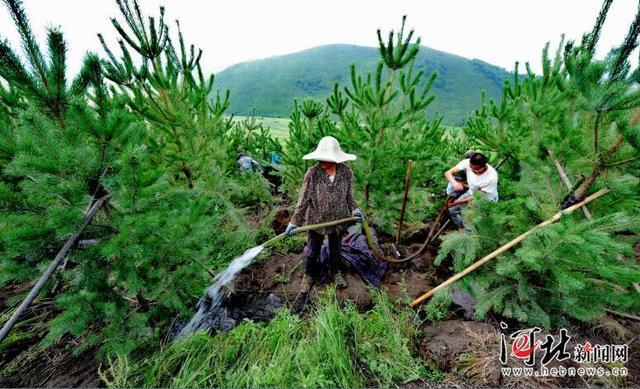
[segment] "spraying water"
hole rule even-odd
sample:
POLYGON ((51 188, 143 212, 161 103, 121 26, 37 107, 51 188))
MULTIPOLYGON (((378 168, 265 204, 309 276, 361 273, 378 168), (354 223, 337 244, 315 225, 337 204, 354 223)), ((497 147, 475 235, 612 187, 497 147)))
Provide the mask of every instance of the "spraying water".
POLYGON ((177 336, 180 336, 200 330, 206 330, 214 326, 220 306, 225 295, 222 291, 224 286, 231 282, 240 271, 251 263, 263 249, 265 245, 260 245, 247 250, 240 256, 235 258, 228 267, 221 273, 216 276, 212 285, 207 288, 205 295, 197 304, 197 312, 186 326, 180 332, 177 336))

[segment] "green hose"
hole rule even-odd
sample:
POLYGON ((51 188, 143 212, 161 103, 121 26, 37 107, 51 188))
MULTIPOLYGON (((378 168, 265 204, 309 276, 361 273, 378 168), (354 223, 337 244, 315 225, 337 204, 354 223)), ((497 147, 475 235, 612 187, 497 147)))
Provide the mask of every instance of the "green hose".
MULTIPOLYGON (((400 259, 391 258, 380 252, 373 238, 370 227, 366 221, 363 222, 363 228, 366 238, 369 247, 377 258, 390 263, 402 263, 417 257, 426 247, 430 242, 433 236, 434 228, 439 222, 443 214, 443 211, 446 210, 446 201, 445 205, 438 216, 427 238, 420 249, 415 253, 406 258, 400 259)), ((341 224, 352 222, 361 220, 360 218, 354 216, 329 222, 304 226, 295 228, 295 233, 304 232, 321 228, 335 226, 341 224)), ((286 237, 286 233, 282 233, 261 244, 264 247, 274 243, 286 237)))
MULTIPOLYGON (((323 223, 303 226, 295 228, 296 233, 300 232, 304 232, 321 228, 336 226, 337 225, 360 220, 360 217, 350 217, 336 220, 334 221, 323 223)), ((270 239, 263 244, 265 247, 278 241, 286 237, 286 233, 282 233, 270 239)))

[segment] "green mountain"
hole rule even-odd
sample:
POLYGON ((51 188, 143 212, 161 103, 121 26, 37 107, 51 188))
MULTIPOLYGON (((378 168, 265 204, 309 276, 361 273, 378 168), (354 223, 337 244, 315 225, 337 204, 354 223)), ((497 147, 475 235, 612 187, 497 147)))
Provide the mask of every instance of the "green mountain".
MULTIPOLYGON (((294 99, 312 97, 324 100, 330 93, 336 81, 343 86, 350 84, 350 64, 355 62, 357 71, 374 71, 379 57, 377 48, 340 44, 332 44, 313 48, 290 54, 236 64, 218 73, 216 79, 217 88, 231 90, 231 103, 230 112, 239 115, 250 115, 255 107, 256 115, 269 116, 288 116, 292 109, 294 99)), ((431 106, 431 112, 444 115, 444 122, 448 124, 463 124, 465 117, 480 105, 480 91, 486 90, 489 98, 499 98, 501 94, 503 78, 510 74, 506 70, 476 59, 471 60, 423 46, 416 61, 416 68, 425 70, 427 76, 436 70, 439 74, 432 90, 436 97, 431 106)))

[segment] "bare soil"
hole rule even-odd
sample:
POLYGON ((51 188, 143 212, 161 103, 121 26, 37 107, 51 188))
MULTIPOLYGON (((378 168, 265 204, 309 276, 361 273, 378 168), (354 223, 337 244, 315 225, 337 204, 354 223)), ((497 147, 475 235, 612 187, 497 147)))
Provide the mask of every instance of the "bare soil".
MULTIPOLYGON (((503 377, 500 370, 499 353, 500 330, 496 320, 491 319, 484 323, 462 320, 463 312, 453 310, 448 320, 433 325, 425 324, 419 330, 420 354, 426 363, 434 364, 445 373, 445 381, 432 387, 446 387, 507 386, 511 387, 600 386, 640 386, 640 323, 630 320, 608 317, 590 325, 569 323, 568 328, 573 338, 569 349, 573 351, 573 345, 589 341, 593 344, 628 343, 630 348, 629 362, 626 366, 629 370, 629 377, 623 381, 561 379, 516 379, 503 377)), ((303 314, 312 308, 326 286, 316 284, 308 295, 301 295, 300 288, 304 268, 302 251, 283 254, 276 253, 242 271, 230 287, 230 295, 223 304, 229 329, 247 318, 257 321, 269 321, 282 306, 303 314)), ((89 350, 79 356, 74 356, 69 346, 63 344, 28 358, 20 369, 7 376, 0 375, 0 387, 95 387, 101 384, 98 374, 99 363, 95 358, 95 350, 89 350)), ((405 304, 440 283, 449 276, 445 265, 435 269, 432 263, 439 247, 431 247, 409 263, 390 264, 380 287, 401 304, 405 304)), ((372 308, 372 288, 355 273, 348 271, 345 276, 349 286, 345 289, 338 289, 337 296, 340 301, 352 301, 361 312, 372 308)), ((408 235, 398 249, 402 255, 415 252, 428 233, 425 229, 408 235)), ((29 283, 7 285, 0 290, 0 309, 6 309, 5 302, 28 289, 29 283)), ((275 234, 283 232, 291 215, 285 208, 275 212, 272 226, 275 234)), ((21 345, 27 353, 45 334, 39 334, 21 345)), ((19 355, 0 355, 0 373, 3 365, 19 355)), ((378 241, 387 249, 393 237, 381 235, 378 241)), ((405 388, 424 387, 424 382, 404 384, 405 388)), ((640 262, 640 242, 633 247, 640 262)), ((472 306, 474 302, 463 296, 464 305, 472 306)))
MULTIPOLYGON (((0 387, 98 387, 100 383, 98 372, 98 363, 95 358, 95 349, 88 350, 78 356, 74 356, 72 351, 74 343, 72 338, 62 341, 58 344, 45 350, 41 349, 38 344, 46 334, 46 323, 59 313, 51 299, 40 299, 29 308, 21 318, 21 324, 16 325, 10 335, 16 337, 10 346, 0 351, 0 387), (7 369, 12 364, 11 368, 7 369)), ((0 289, 0 309, 5 310, 7 302, 13 299, 19 299, 27 293, 31 286, 29 281, 16 284, 10 284, 0 289)))
MULTIPOLYGON (((251 316, 251 307, 264 305, 263 301, 267 299, 280 301, 280 306, 287 306, 295 312, 301 312, 306 308, 312 306, 327 285, 314 285, 307 295, 300 294, 300 289, 304 271, 304 256, 302 251, 284 254, 276 254, 241 271, 230 288, 231 294, 223 306, 232 311, 231 315, 235 321, 247 318, 254 320, 268 320, 275 314, 276 306, 270 314, 260 311, 257 316, 251 316), (242 306, 246 306, 246 317, 242 312, 242 306)), ((392 299, 405 302, 414 299, 427 291, 437 284, 438 280, 432 264, 437 248, 430 247, 410 262, 399 264, 389 264, 381 283, 381 289, 387 292, 392 299)), ((351 270, 344 273, 348 288, 337 290, 337 296, 340 302, 351 300, 361 312, 372 308, 372 287, 351 270)), ((272 224, 276 233, 283 232, 290 215, 286 210, 278 211, 272 224)), ((411 240, 399 248, 403 252, 413 253, 422 245, 414 242, 427 234, 414 234, 411 240)), ((384 246, 391 237, 381 235, 380 242, 384 246)))
POLYGON ((0 387, 56 387, 60 388, 81 387, 98 387, 102 385, 98 373, 99 365, 94 357, 96 349, 89 350, 79 356, 74 356, 69 348, 61 344, 40 353, 32 359, 27 360, 22 368, 6 376, 0 375, 0 387))

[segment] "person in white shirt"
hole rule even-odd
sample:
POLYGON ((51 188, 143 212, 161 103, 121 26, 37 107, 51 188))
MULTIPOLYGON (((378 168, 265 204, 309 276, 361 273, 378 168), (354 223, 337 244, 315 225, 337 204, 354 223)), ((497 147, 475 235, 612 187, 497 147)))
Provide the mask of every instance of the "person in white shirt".
POLYGON ((473 200, 473 193, 479 192, 485 195, 488 200, 493 201, 498 201, 498 191, 497 187, 498 181, 498 176, 496 171, 492 166, 487 163, 487 158, 483 154, 475 152, 470 158, 463 160, 446 172, 445 177, 454 190, 459 191, 465 190, 463 184, 454 178, 454 174, 464 170, 466 175, 468 190, 456 199, 449 203, 449 212, 455 225, 460 231, 464 230, 463 222, 461 216, 461 211, 467 204, 473 200))

